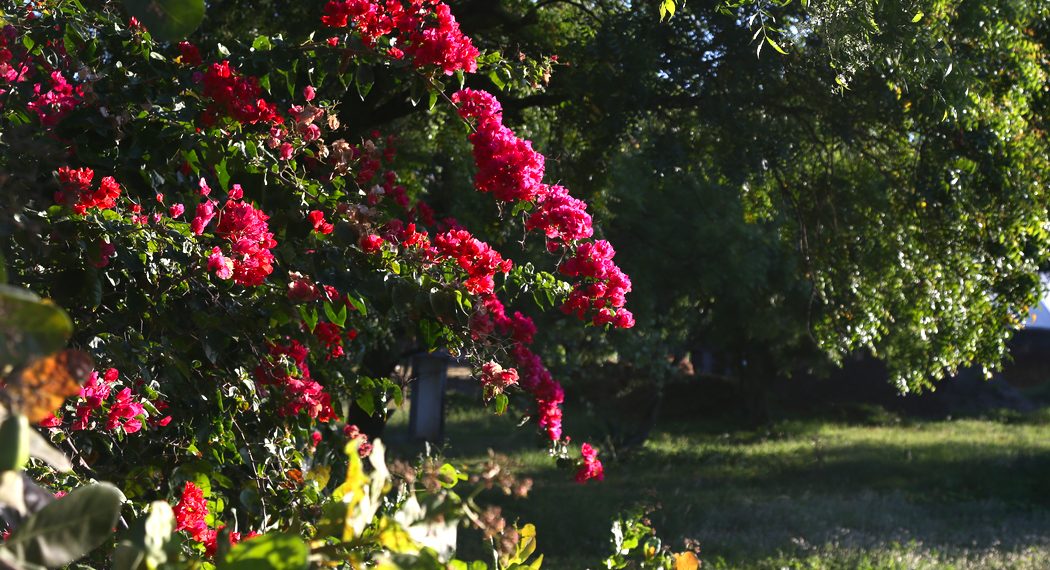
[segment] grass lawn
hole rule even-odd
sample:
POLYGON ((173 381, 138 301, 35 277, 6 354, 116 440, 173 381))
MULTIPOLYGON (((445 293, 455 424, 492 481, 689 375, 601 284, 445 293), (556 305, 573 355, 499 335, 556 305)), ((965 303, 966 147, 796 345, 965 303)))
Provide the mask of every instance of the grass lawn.
MULTIPOLYGON (((701 543, 704 568, 843 568, 888 569, 1050 568, 1050 425, 1034 417, 1028 421, 965 420, 858 425, 812 421, 784 422, 763 429, 726 431, 713 422, 669 420, 658 426, 642 450, 614 460, 606 454, 606 481, 582 486, 571 481, 572 472, 558 469, 537 444, 531 428, 515 429, 513 419, 492 417, 474 405, 456 404, 449 410, 447 457, 460 464, 483 460, 489 447, 508 454, 517 472, 535 478, 535 488, 527 500, 514 500, 493 496, 509 519, 536 523, 545 569, 597 569, 608 550, 609 527, 617 513, 640 504, 655 509, 649 517, 667 543, 678 550, 687 536, 701 543)), ((412 454, 412 445, 396 443, 404 429, 403 416, 388 426, 395 453, 412 454)), ((474 536, 463 534, 461 555, 483 557, 474 536)), ((585 419, 568 424, 569 433, 587 434, 585 419)))

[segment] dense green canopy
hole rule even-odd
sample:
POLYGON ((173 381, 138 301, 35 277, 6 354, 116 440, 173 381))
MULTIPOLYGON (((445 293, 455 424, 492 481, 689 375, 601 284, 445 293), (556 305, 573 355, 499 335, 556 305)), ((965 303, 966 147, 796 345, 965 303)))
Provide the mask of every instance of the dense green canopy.
POLYGON ((606 227, 635 283, 634 303, 652 339, 723 348, 734 358, 789 368, 814 361, 797 358, 815 344, 834 359, 864 348, 885 359, 901 389, 929 387, 931 381, 971 364, 993 368, 1004 358, 1006 342, 1041 293, 1037 271, 1048 262, 1046 107, 1048 10, 1046 3, 1015 0, 986 2, 934 1, 769 3, 736 1, 737 6, 693 0, 661 23, 655 3, 579 2, 502 3, 504 9, 470 21, 479 30, 534 55, 555 52, 561 60, 546 91, 519 96, 516 108, 546 127, 541 145, 564 153, 553 168, 567 184, 597 197, 613 220, 606 227))

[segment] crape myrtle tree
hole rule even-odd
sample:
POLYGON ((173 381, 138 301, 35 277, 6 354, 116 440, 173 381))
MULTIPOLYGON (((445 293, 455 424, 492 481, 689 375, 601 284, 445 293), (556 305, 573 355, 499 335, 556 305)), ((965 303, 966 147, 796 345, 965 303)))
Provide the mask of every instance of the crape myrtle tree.
MULTIPOLYGON (((543 91, 554 58, 512 55, 472 42, 447 5, 436 0, 342 0, 296 4, 209 5, 193 0, 107 2, 55 1, 3 2, 0 14, 0 165, 3 338, 0 513, 5 525, 0 567, 63 566, 92 551, 85 565, 124 568, 304 568, 310 565, 395 568, 486 568, 488 563, 454 561, 441 529, 465 519, 484 531, 498 568, 539 568, 533 527, 511 528, 496 510, 476 504, 477 490, 495 487, 523 496, 529 484, 489 466, 472 478, 448 463, 386 464, 382 442, 369 437, 352 420, 385 416, 403 388, 390 374, 398 353, 443 348, 469 359, 483 388, 482 406, 528 418, 550 453, 580 483, 604 477, 596 447, 571 440, 562 428, 563 389, 532 346, 543 333, 527 313, 556 312, 566 320, 609 331, 635 325, 625 301, 632 282, 615 263, 613 245, 596 235, 585 203, 545 175, 545 155, 506 124, 498 97, 465 84, 473 75, 486 74, 528 95, 543 91), (457 192, 476 192, 483 200, 458 219, 450 201, 430 201, 430 187, 452 184, 416 159, 400 160, 402 145, 428 136, 379 128, 384 107, 392 119, 407 106, 429 118, 401 128, 447 126, 459 134, 471 174, 457 192), (477 236, 509 231, 519 236, 499 250, 477 236)), ((620 540, 610 567, 625 567, 633 555, 647 568, 696 567, 692 554, 672 556, 642 536, 620 540)))

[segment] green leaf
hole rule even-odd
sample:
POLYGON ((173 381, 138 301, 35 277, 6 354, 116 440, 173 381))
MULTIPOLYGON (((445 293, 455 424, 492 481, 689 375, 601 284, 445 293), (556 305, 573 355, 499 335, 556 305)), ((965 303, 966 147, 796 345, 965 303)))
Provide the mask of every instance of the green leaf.
POLYGON ((255 38, 252 44, 252 50, 259 51, 267 51, 272 49, 272 45, 268 36, 260 35, 255 38))
POLYGON ((369 391, 362 391, 355 400, 356 404, 371 417, 375 415, 376 407, 375 398, 373 393, 369 391))
POLYGON ((229 187, 230 176, 227 169, 227 160, 224 158, 214 166, 215 172, 221 187, 224 191, 228 191, 229 187))
POLYGON ((67 495, 51 503, 25 520, 0 549, 22 564, 35 564, 50 567, 64 566, 82 557, 100 545, 111 533, 118 520, 125 497, 117 488, 107 483, 101 483, 78 488, 67 495))
POLYGON ((160 41, 174 42, 184 38, 197 29, 203 19, 205 7, 204 0, 125 0, 124 4, 129 14, 137 18, 146 28, 153 37, 160 41))
POLYGON ((132 525, 126 538, 119 543, 113 555, 113 570, 137 570, 144 561, 147 568, 156 568, 167 562, 168 558, 166 547, 171 539, 175 526, 174 514, 170 505, 163 501, 153 501, 147 514, 132 525))
POLYGON ((49 301, 42 300, 30 291, 5 285, 0 285, 0 369, 9 366, 19 366, 35 358, 53 353, 64 348, 73 330, 72 323, 65 311, 49 301))
POLYGON ((271 533, 249 539, 234 546, 224 560, 219 562, 217 566, 218 570, 298 570, 308 568, 308 559, 309 551, 305 542, 299 536, 283 533, 271 533))
POLYGON ((340 312, 336 312, 333 306, 330 302, 326 301, 324 304, 323 309, 328 321, 341 327, 344 326, 346 318, 346 306, 342 304, 340 312))
POLYGON ((921 10, 914 15, 914 16, 911 21, 912 23, 916 23, 920 22, 923 18, 925 14, 921 10))
POLYGON ((495 411, 497 415, 503 415, 506 411, 509 403, 509 399, 507 395, 502 393, 494 396, 495 411))
POLYGON ((317 324, 319 316, 315 308, 308 309, 304 306, 299 306, 299 313, 311 333, 313 332, 317 324))
POLYGON ((495 69, 489 72, 488 77, 495 85, 500 91, 505 90, 506 86, 506 82, 501 78, 497 70, 495 69))
POLYGON ((360 65, 356 68, 354 83, 355 81, 355 86, 361 99, 364 100, 372 89, 375 80, 374 71, 371 66, 365 65, 360 65))
POLYGON ((363 300, 352 295, 347 295, 347 298, 351 305, 360 313, 362 317, 367 317, 367 307, 363 300))
POLYGON ((31 431, 27 417, 21 414, 8 416, 0 422, 0 471, 22 471, 29 459, 29 435, 31 431))
POLYGON ((769 36, 765 36, 766 42, 778 52, 782 54, 786 55, 787 53, 778 43, 769 36))

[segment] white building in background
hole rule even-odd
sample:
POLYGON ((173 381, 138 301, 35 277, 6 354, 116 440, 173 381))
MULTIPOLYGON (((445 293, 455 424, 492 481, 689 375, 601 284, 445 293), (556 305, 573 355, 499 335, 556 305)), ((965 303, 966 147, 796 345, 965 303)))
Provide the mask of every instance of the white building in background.
POLYGON ((1050 330, 1050 276, 1044 274, 1041 278, 1044 289, 1046 292, 1038 304, 1029 311, 1030 315, 1023 325, 1024 329, 1050 330))

